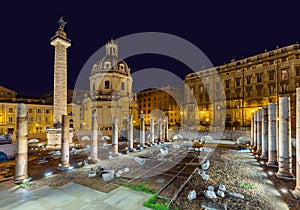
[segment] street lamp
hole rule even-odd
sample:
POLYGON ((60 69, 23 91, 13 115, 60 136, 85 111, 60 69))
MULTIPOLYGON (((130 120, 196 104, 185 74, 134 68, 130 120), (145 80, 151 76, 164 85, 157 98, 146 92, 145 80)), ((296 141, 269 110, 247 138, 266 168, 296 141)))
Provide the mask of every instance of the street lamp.
POLYGON ((208 132, 209 119, 207 118, 206 118, 206 128, 208 132))

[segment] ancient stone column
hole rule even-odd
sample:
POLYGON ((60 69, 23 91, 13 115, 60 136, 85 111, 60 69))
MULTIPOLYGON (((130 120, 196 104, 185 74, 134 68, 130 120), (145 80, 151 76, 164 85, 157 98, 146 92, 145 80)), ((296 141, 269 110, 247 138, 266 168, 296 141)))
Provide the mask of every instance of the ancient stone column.
MULTIPOLYGON (((61 24, 59 27, 55 35, 51 40, 50 44, 55 47, 54 72, 54 93, 53 97, 54 115, 53 114, 54 121, 54 125, 61 125, 61 115, 67 115, 67 48, 71 46, 71 43, 66 34, 61 24)), ((59 21, 59 23, 64 23, 63 26, 65 26, 65 23, 62 18, 59 21)))
POLYGON ((169 139, 168 134, 168 116, 166 116, 165 119, 165 140, 168 140, 169 139))
POLYGON ((132 116, 130 113, 128 116, 128 148, 129 150, 133 150, 133 125, 132 116))
POLYGON ((140 114, 140 147, 145 147, 145 123, 144 114, 140 114))
POLYGON ((92 133, 91 138, 92 142, 91 147, 92 145, 91 150, 91 159, 94 161, 98 160, 98 129, 97 114, 97 110, 93 110, 92 113, 92 133))
POLYGON ((27 117, 28 119, 27 110, 27 106, 24 104, 18 104, 17 107, 17 115, 16 136, 16 140, 17 144, 15 162, 15 183, 19 183, 27 179, 28 179, 28 130, 27 117))
POLYGON ((150 144, 153 144, 154 142, 155 137, 154 124, 154 119, 150 119, 150 144))
POLYGON ((61 123, 62 127, 61 142, 61 163, 59 167, 57 168, 62 170, 66 170, 68 169, 70 165, 69 160, 69 119, 67 115, 62 115, 62 121, 61 119, 62 125, 61 123))
POLYGON ((266 106, 265 105, 262 109, 262 153, 260 157, 262 159, 268 159, 268 107, 266 106))
POLYGON ((279 148, 278 152, 279 154, 278 165, 279 169, 276 175, 278 178, 291 179, 293 178, 292 171, 292 155, 291 134, 291 123, 290 116, 291 118, 290 111, 290 98, 288 97, 280 97, 279 100, 279 133, 278 131, 279 137, 279 148))
POLYGON ((161 132, 161 121, 162 121, 160 117, 158 120, 158 142, 161 142, 162 141, 161 137, 162 139, 161 132))
POLYGON ((258 109, 257 112, 257 140, 256 138, 257 142, 257 148, 256 152, 259 153, 263 152, 262 151, 262 109, 258 109))
POLYGON ((251 130, 250 134, 251 142, 251 146, 255 145, 254 144, 254 113, 252 113, 251 116, 251 130))
POLYGON ((257 111, 256 111, 252 114, 254 114, 254 118, 253 131, 253 145, 255 152, 257 148, 257 111))
POLYGON ((300 88, 296 88, 296 186, 294 190, 292 191, 290 191, 292 195, 295 199, 300 200, 300 88))
POLYGON ((116 118, 113 119, 112 135, 112 144, 113 152, 114 154, 118 154, 118 119, 116 118))
POLYGON ((273 167, 277 167, 277 158, 276 133, 276 103, 269 103, 268 116, 268 160, 267 165, 273 167))

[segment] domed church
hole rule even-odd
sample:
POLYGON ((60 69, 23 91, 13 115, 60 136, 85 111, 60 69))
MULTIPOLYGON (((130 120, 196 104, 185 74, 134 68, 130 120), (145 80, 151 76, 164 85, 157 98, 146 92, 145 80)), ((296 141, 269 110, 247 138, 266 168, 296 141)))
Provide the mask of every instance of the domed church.
POLYGON ((83 103, 84 125, 84 129, 91 129, 91 113, 93 109, 96 109, 98 113, 98 123, 99 127, 102 132, 109 131, 112 129, 113 118, 117 116, 120 129, 126 129, 128 114, 132 114, 134 120, 137 116, 137 106, 136 99, 132 93, 132 78, 130 74, 130 69, 125 61, 119 58, 118 53, 118 44, 111 39, 106 45, 106 54, 104 57, 94 64, 89 78, 90 86, 90 96, 84 99, 83 103))

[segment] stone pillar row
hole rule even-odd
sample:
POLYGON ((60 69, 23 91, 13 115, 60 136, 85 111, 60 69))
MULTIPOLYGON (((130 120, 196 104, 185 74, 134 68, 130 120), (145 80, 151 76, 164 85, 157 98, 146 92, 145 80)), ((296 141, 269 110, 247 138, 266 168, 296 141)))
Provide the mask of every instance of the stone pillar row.
MULTIPOLYGON (((294 175, 292 173, 292 153, 291 130, 291 126, 290 97, 279 97, 278 108, 276 103, 269 103, 269 106, 259 109, 251 115, 251 133, 252 145, 256 153, 261 154, 260 159, 267 159, 267 165, 273 167, 278 167, 278 172, 274 175, 278 178, 289 180, 295 179, 294 175)), ((300 88, 296 88, 296 92, 296 186, 294 190, 289 190, 292 197, 296 199, 300 200, 300 88)))

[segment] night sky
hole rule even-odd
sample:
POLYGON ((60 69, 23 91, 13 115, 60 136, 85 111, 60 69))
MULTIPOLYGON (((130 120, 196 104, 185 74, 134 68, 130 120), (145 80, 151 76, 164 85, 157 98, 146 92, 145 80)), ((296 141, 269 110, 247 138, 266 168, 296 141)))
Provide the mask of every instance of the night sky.
MULTIPOLYGON (((116 39, 129 34, 141 32, 161 32, 173 34, 187 40, 195 45, 204 52, 214 65, 219 65, 229 61, 234 58, 238 59, 273 49, 278 45, 282 47, 299 41, 300 35, 300 27, 299 8, 295 1, 283 1, 279 3, 264 3, 257 1, 239 1, 232 3, 225 1, 193 4, 188 1, 182 1, 178 4, 171 0, 169 4, 158 1, 139 1, 133 4, 130 0, 119 3, 112 1, 77 1, 63 1, 66 3, 58 3, 54 1, 40 1, 36 3, 25 1, 6 1, 1 3, 1 49, 2 53, 0 85, 14 90, 21 95, 39 96, 53 89, 53 59, 54 53, 53 48, 49 43, 57 28, 57 21, 62 15, 67 23, 65 30, 72 42, 72 46, 68 50, 68 88, 73 88, 78 74, 88 58, 111 38, 116 39)), ((126 60, 133 72, 146 68, 155 67, 169 70, 182 78, 191 71, 187 66, 173 59, 164 56, 150 55, 135 56, 126 60)))

